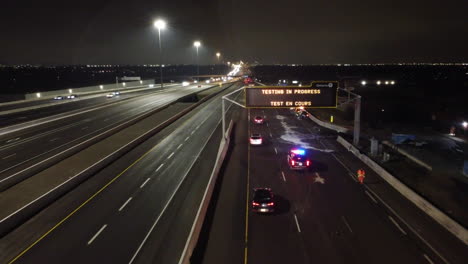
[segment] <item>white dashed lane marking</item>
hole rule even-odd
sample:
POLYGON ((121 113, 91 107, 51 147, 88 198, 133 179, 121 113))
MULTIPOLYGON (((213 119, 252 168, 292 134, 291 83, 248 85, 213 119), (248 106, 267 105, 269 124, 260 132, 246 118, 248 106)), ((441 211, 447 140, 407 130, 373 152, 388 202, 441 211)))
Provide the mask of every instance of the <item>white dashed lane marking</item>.
POLYGON ((90 245, 99 235, 107 226, 106 224, 104 225, 103 225, 99 231, 89 240, 87 244, 90 245))
POLYGON ((125 206, 132 200, 132 197, 130 197, 119 209, 119 211, 122 211, 125 206))

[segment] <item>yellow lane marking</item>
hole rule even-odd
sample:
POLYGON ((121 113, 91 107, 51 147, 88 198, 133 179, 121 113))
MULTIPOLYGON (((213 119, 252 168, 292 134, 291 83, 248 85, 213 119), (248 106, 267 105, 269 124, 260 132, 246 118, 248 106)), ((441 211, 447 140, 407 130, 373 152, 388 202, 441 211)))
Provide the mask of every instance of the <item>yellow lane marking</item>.
MULTIPOLYGON (((249 190, 250 170, 250 144, 248 144, 248 166, 247 177, 246 204, 246 214, 245 218, 246 222, 245 231, 245 237, 244 264, 247 264, 248 250, 248 218, 249 198, 249 190)), ((249 134, 250 126, 250 122, 248 122, 248 129, 247 134, 249 134)), ((249 116, 248 120, 250 120, 250 109, 248 109, 248 116, 249 116)))
MULTIPOLYGON (((115 181, 127 171, 141 160, 160 145, 164 140, 160 142, 145 153, 120 173, 112 179, 105 185, 74 210, 39 238, 9 262, 7 263, 9 264, 13 263, 17 260, 27 252, 33 247, 46 237, 53 231, 57 228, 88 203, 115 181)), ((191 118, 186 119, 180 126, 184 126, 191 118)))

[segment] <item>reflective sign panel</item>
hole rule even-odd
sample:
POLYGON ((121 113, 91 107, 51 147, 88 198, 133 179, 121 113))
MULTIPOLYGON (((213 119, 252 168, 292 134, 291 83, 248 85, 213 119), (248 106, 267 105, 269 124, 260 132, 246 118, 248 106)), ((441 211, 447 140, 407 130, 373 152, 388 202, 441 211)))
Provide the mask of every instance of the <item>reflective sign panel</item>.
POLYGON ((337 94, 338 82, 334 81, 318 82, 314 82, 309 86, 261 86, 247 87, 245 88, 246 100, 246 107, 285 108, 303 106, 307 108, 335 108, 337 103, 337 94))

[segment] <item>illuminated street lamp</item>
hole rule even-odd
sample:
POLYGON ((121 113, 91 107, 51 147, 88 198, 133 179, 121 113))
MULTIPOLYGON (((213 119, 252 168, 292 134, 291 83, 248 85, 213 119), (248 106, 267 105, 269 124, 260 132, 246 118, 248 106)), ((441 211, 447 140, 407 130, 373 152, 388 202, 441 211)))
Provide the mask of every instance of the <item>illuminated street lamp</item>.
POLYGON ((381 81, 379 79, 376 83, 377 85, 381 85, 381 81))
POLYGON ((468 126, 468 122, 464 121, 462 123, 463 128, 466 129, 468 126))
POLYGON ((219 65, 219 62, 221 54, 222 53, 218 52, 216 54, 218 62, 219 65))
POLYGON ((166 23, 164 20, 160 19, 159 19, 154 22, 155 29, 156 27, 158 30, 159 47, 160 55, 160 84, 162 89, 163 87, 163 74, 162 69, 163 71, 162 60, 162 54, 161 35, 161 30, 165 29, 166 27, 166 23))
MULTIPOLYGON (((196 56, 197 68, 197 76, 199 75, 199 68, 198 53, 200 52, 198 52, 200 45, 201 47, 201 42, 199 41, 195 41, 193 45, 196 47, 196 52, 197 56, 196 54, 197 58, 196 56)), ((198 79, 199 81, 199 77, 197 77, 197 81, 198 79)))
POLYGON ((394 83, 396 82, 392 80, 390 83, 392 85, 396 84, 394 83))
POLYGON ((362 82, 361 80, 361 85, 364 86, 368 83, 364 80, 362 82))

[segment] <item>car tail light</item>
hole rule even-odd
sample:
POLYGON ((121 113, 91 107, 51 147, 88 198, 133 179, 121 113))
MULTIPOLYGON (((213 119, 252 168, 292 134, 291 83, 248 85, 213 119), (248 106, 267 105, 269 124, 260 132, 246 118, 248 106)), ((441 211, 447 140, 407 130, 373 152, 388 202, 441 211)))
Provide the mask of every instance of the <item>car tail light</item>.
POLYGON ((269 203, 266 205, 270 206, 273 206, 274 204, 274 202, 269 203))
POLYGON ((252 201, 252 205, 255 206, 259 206, 259 203, 253 202, 252 201))
POLYGON ((310 165, 310 161, 308 159, 306 162, 306 166, 309 166, 310 165))
POLYGON ((295 161, 293 160, 291 160, 291 165, 294 166, 295 165, 295 161))

